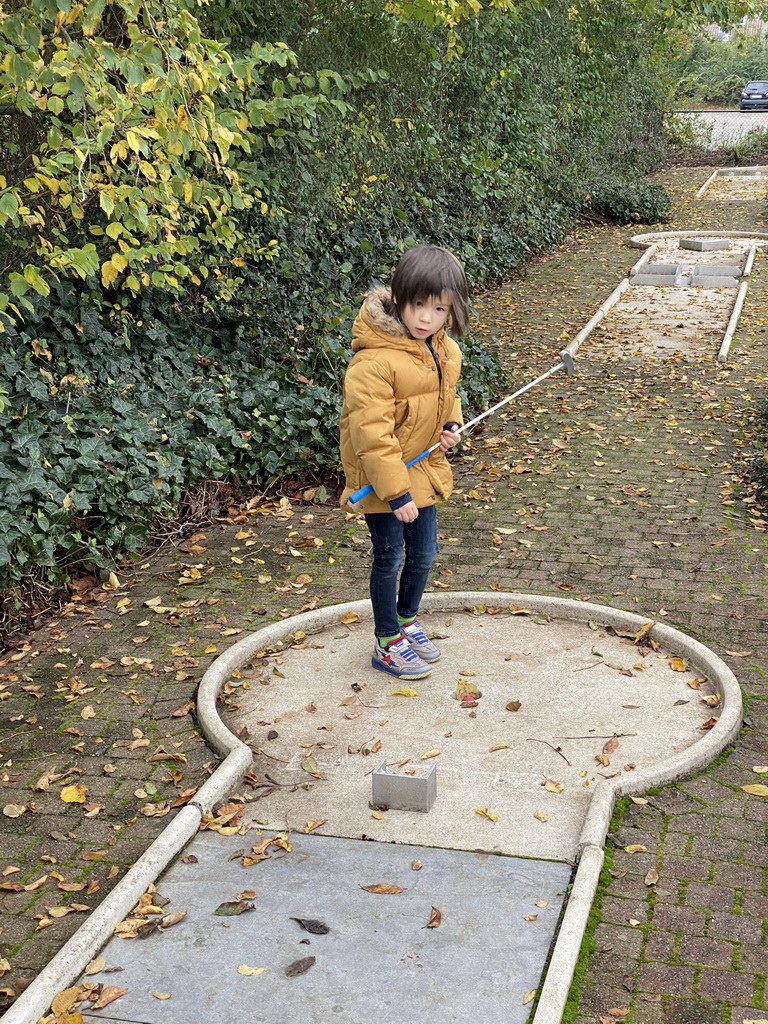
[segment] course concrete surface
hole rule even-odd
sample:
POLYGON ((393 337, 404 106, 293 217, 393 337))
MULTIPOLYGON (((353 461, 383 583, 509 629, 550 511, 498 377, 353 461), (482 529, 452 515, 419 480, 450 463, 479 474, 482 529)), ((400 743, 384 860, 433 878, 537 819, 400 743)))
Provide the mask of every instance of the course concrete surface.
POLYGON ((707 763, 731 738, 741 722, 739 689, 728 667, 701 645, 670 627, 607 607, 553 598, 484 593, 426 596, 424 622, 445 653, 428 678, 410 684, 372 669, 369 602, 325 608, 264 629, 233 646, 206 674, 199 699, 202 722, 220 730, 219 712, 257 754, 245 816, 236 835, 199 834, 158 884, 165 910, 187 914, 177 926, 142 940, 111 939, 101 957, 121 974, 91 977, 127 989, 120 999, 84 1019, 178 1024, 200 1020, 368 1021, 397 1024, 471 1020, 479 1005, 488 1024, 525 1021, 537 1000, 536 1022, 552 1024, 560 1019, 602 860, 601 848, 615 798, 707 763), (437 764, 437 798, 428 814, 370 805, 371 774, 382 754, 387 770, 413 779, 437 764), (466 704, 455 699, 458 679, 476 686, 481 695, 466 704), (581 856, 571 902, 564 904, 574 858, 581 856), (541 976, 559 924, 550 972, 542 989, 541 976), (238 909, 232 918, 214 913, 225 902, 238 909), (218 711, 208 698, 213 692, 223 699, 218 711))
POLYGON ((322 1022, 394 1024, 427 1024, 432 1021, 468 1022, 482 1001, 482 1019, 489 1024, 524 1024, 559 916, 571 872, 567 865, 443 850, 304 835, 291 836, 289 853, 279 848, 269 859, 245 869, 233 853, 254 842, 249 838, 199 835, 187 849, 187 863, 177 863, 158 886, 169 908, 187 912, 187 919, 167 933, 133 941, 113 940, 102 954, 120 974, 93 976, 129 989, 128 993, 100 1012, 84 1015, 86 1020, 123 1020, 170 1024, 232 1024, 242 1021, 322 1022), (254 909, 233 917, 214 916, 217 906, 236 899, 244 890, 255 894, 240 904, 254 909), (362 886, 387 885, 403 891, 373 893, 362 886))

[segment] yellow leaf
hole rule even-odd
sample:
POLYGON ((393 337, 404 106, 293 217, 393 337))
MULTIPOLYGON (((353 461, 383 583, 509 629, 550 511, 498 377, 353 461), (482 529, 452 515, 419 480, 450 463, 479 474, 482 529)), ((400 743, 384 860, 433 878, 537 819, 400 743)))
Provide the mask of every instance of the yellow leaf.
POLYGON ((498 822, 498 815, 494 812, 489 812, 487 808, 479 808, 475 810, 476 814, 494 822, 498 822))
POLYGON ((670 658, 669 664, 672 671, 682 672, 687 671, 688 665, 687 660, 677 656, 670 658))
POLYGON ((522 1004, 525 1005, 533 999, 536 994, 537 989, 533 989, 526 992, 523 997, 522 1004))
POLYGON ((440 755, 440 750, 436 748, 428 751, 422 755, 421 754, 421 759, 427 759, 435 757, 440 755))
POLYGON ((157 992, 153 992, 152 995, 159 1000, 166 1000, 172 998, 170 993, 157 992))
POLYGON ((377 894, 397 894, 402 893, 404 889, 395 885, 384 883, 360 887, 365 891, 377 894))
POLYGON ((303 830, 305 834, 309 834, 318 828, 323 824, 326 823, 327 819, 318 819, 316 820, 308 821, 305 826, 303 830))
POLYGON ((753 795, 762 796, 768 796, 768 786, 761 784, 749 784, 741 787, 743 791, 753 795))
POLYGON ((545 778, 544 788, 548 791, 554 793, 561 793, 564 789, 564 785, 554 780, 547 778, 545 778))
POLYGON ((533 815, 536 819, 542 822, 546 822, 549 820, 549 816, 544 812, 536 810, 533 815))
POLYGON ((87 786, 80 784, 73 784, 63 788, 60 793, 60 797, 63 802, 72 803, 84 803, 87 795, 87 786))
POLYGON ((237 969, 238 974, 246 976, 255 976, 265 972, 266 969, 262 967, 252 967, 245 965, 240 965, 237 969))
POLYGON ((509 749, 509 746, 506 744, 495 744, 489 748, 489 752, 497 751, 503 749, 509 749))
POLYGON ((648 851, 647 847, 641 844, 631 844, 624 847, 624 851, 630 854, 645 852, 649 852, 648 851))
POLYGON ((360 621, 360 617, 358 613, 354 611, 348 611, 339 617, 339 621, 345 624, 348 624, 360 621))
POLYGON ((394 691, 391 691, 391 695, 399 695, 407 697, 415 697, 420 696, 418 692, 411 688, 405 687, 394 691))

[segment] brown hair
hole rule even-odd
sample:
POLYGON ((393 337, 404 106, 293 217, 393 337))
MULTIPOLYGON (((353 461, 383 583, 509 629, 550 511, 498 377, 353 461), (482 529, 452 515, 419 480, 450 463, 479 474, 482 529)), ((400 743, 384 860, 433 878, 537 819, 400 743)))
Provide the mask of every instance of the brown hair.
POLYGON ((406 251, 398 263, 391 282, 392 298, 397 312, 419 299, 438 298, 445 293, 449 296, 451 305, 450 324, 461 339, 467 335, 469 322, 468 289, 466 278, 460 262, 451 252, 440 247, 423 245, 414 247, 406 251))

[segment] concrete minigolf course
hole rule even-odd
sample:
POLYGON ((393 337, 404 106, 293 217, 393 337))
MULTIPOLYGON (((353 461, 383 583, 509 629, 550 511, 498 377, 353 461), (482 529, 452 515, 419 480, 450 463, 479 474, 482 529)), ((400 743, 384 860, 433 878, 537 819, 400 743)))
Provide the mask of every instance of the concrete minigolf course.
MULTIPOLYGON (((123 972, 108 979, 130 990, 116 1002, 85 1019, 182 1023, 198 1008, 206 1021, 254 1020, 412 1022, 470 1019, 482 999, 484 1021, 523 1023, 535 1005, 534 1024, 557 1024, 561 1017, 602 864, 602 848, 616 799, 681 777, 707 764, 734 738, 742 722, 740 689, 728 667, 707 648, 668 625, 605 606, 520 593, 427 593, 422 617, 445 653, 428 678, 406 684, 370 667, 372 624, 367 600, 321 609, 268 626, 235 644, 210 667, 201 684, 197 709, 208 740, 225 758, 223 789, 214 776, 192 803, 198 813, 237 788, 254 828, 234 838, 199 832, 186 849, 198 862, 176 863, 157 884, 173 910, 188 911, 181 925, 143 941, 111 940, 101 955, 123 972), (422 773, 434 764, 438 790, 430 812, 371 808, 371 775, 383 757, 389 771, 422 773), (245 870, 232 852, 248 850, 264 831, 286 833, 294 847, 245 870), (217 903, 254 889, 254 911, 228 921, 212 916, 217 903), (483 692, 475 707, 462 707, 454 696, 461 673, 483 692), (332 929, 327 935, 305 935, 291 917, 322 918, 332 929), (238 786, 252 752, 230 729, 238 729, 255 749, 254 786, 238 786), (285 978, 286 965, 309 954, 317 960, 301 978, 285 978), (363 885, 396 884, 403 893, 372 896, 363 885), (444 915, 439 928, 426 928, 432 906, 444 915), (255 977, 238 975, 240 964, 266 968, 255 977), (564 891, 578 863, 567 903, 564 891), (546 980, 540 980, 553 941, 546 980), (419 696, 393 694, 405 686, 419 696)), ((80 968, 93 952, 82 950, 80 968)))

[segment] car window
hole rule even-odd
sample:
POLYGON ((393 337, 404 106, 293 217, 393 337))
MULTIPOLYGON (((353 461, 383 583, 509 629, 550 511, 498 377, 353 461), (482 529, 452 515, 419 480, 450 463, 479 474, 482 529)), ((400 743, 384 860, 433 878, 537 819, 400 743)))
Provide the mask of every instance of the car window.
POLYGON ((747 84, 746 88, 763 88, 768 87, 768 81, 754 81, 747 84))

